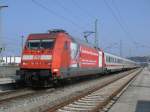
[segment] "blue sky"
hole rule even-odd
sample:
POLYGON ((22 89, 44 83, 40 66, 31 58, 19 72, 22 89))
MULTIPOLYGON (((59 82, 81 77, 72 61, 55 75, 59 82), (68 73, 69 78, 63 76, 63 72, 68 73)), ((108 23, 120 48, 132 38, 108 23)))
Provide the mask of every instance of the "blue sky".
MULTIPOLYGON (((83 31, 94 31, 94 23, 95 19, 98 19, 98 26, 99 46, 108 52, 119 55, 119 48, 120 39, 122 42, 122 53, 124 57, 129 56, 138 56, 150 55, 150 44, 149 46, 150 40, 150 0, 33 0, 41 4, 44 8, 41 7, 31 0, 0 0, 0 5, 8 5, 9 7, 2 10, 1 13, 2 17, 3 39, 4 44, 5 42, 6 50, 3 55, 20 55, 21 47, 21 37, 23 34, 26 38, 28 34, 33 33, 47 32, 49 29, 53 29, 55 28, 60 29, 64 29, 74 37, 83 39, 83 31)), ((89 41, 93 43, 94 41, 92 34, 90 38, 89 36, 89 41)))

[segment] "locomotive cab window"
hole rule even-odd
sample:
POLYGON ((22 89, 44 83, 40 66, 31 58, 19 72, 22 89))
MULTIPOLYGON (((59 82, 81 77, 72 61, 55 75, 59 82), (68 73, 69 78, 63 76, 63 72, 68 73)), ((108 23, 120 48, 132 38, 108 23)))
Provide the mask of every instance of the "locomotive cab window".
POLYGON ((41 40, 41 48, 48 49, 53 48, 54 44, 54 40, 50 39, 52 40, 48 39, 50 40, 41 40))
POLYGON ((28 40, 27 45, 28 48, 31 49, 38 49, 40 46, 40 40, 28 40))
POLYGON ((42 39, 40 40, 28 40, 27 43, 27 47, 30 49, 49 49, 53 48, 54 44, 54 39, 42 39))

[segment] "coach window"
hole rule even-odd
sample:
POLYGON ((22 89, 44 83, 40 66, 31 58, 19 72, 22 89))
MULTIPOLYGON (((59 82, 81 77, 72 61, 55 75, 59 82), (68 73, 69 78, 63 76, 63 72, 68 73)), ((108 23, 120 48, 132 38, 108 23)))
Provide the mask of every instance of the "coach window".
POLYGON ((112 58, 113 64, 114 62, 114 58, 112 58))
POLYGON ((123 63, 123 61, 124 60, 120 59, 120 63, 123 63))
POLYGON ((108 55, 107 60, 109 63, 109 57, 108 55))
POLYGON ((117 63, 119 63, 119 59, 117 59, 117 63))
POLYGON ((111 62, 111 57, 109 57, 109 62, 111 62))
POLYGON ((109 57, 107 55, 107 62, 109 62, 109 57))
POLYGON ((111 62, 113 62, 113 58, 111 56, 111 62))
POLYGON ((106 62, 109 62, 109 58, 110 57, 106 56, 106 62))
POLYGON ((115 62, 116 64, 117 60, 115 57, 115 62))
POLYGON ((110 57, 108 59, 110 63, 111 58, 110 60, 110 57))
POLYGON ((106 56, 106 62, 108 62, 108 56, 106 56))

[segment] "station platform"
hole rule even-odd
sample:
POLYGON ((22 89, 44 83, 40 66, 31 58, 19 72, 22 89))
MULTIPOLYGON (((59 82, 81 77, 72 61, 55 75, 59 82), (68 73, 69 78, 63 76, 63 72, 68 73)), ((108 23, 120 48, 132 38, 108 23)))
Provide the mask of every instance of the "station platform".
POLYGON ((0 93, 6 92, 14 90, 14 89, 16 82, 16 78, 14 77, 10 77, 8 78, 0 78, 0 93))
POLYGON ((150 69, 148 68, 144 68, 144 69, 136 78, 123 94, 121 96, 117 101, 111 108, 108 112, 150 112, 150 69))
POLYGON ((0 85, 5 84, 15 83, 15 81, 17 78, 16 74, 16 70, 20 69, 19 68, 19 66, 15 65, 0 65, 0 85))
POLYGON ((5 77, 3 78, 8 77, 12 77, 16 75, 16 70, 20 69, 19 68, 19 66, 9 65, 2 65, 4 66, 0 66, 0 78, 1 78, 5 77))
POLYGON ((0 78, 0 85, 6 84, 15 83, 16 82, 15 79, 17 78, 0 78))

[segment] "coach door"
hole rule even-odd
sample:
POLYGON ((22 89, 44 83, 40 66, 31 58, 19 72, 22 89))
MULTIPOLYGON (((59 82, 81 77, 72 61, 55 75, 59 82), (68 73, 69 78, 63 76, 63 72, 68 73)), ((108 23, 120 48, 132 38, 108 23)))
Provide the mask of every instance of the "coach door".
POLYGON ((71 54, 70 53, 71 57, 71 60, 70 67, 78 67, 78 63, 79 53, 79 47, 77 43, 71 42, 70 46, 71 54))
POLYGON ((102 67, 102 52, 100 51, 98 51, 99 57, 99 62, 98 63, 99 67, 102 67))

